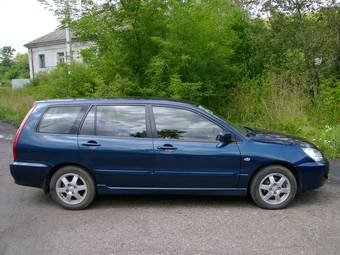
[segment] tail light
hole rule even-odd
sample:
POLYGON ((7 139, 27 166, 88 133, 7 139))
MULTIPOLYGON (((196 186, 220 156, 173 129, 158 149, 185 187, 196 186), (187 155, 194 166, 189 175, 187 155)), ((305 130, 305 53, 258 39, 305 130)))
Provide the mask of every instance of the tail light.
POLYGON ((13 155, 14 161, 16 160, 17 156, 17 146, 22 130, 26 123, 30 115, 34 109, 35 108, 35 104, 34 102, 31 108, 21 123, 16 133, 15 137, 13 141, 13 155))

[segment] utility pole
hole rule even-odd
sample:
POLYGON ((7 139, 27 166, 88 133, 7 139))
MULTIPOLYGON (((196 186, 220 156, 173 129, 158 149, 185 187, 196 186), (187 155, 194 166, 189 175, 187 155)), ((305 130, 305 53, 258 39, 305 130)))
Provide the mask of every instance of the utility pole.
POLYGON ((67 24, 65 28, 66 38, 66 62, 67 64, 71 64, 72 60, 72 56, 71 41, 71 37, 70 33, 69 24, 67 24))
POLYGON ((71 38, 70 29, 71 11, 69 3, 69 0, 66 0, 65 11, 65 16, 66 24, 65 28, 66 46, 66 62, 67 64, 71 64, 72 62, 72 57, 71 38))

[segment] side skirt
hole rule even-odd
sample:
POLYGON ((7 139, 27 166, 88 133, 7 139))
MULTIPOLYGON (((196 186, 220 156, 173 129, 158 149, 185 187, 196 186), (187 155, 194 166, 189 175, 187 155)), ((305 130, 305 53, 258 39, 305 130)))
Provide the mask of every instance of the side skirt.
POLYGON ((118 194, 171 194, 204 195, 213 195, 236 196, 247 196, 247 189, 245 188, 187 188, 169 188, 147 187, 111 187, 104 185, 99 184, 97 187, 97 194, 101 195, 118 194))

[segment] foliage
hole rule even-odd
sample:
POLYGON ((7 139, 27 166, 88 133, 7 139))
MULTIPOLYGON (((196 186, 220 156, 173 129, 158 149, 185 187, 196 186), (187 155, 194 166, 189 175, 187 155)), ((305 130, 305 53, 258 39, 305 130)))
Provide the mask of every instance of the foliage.
MULTIPOLYGON (((86 64, 60 65, 51 72, 42 74, 27 87, 21 90, 0 94, 0 118, 18 123, 24 112, 15 102, 26 102, 44 98, 77 97, 148 96, 167 97, 187 99, 211 109, 231 122, 271 129, 308 138, 325 151, 329 157, 340 156, 340 15, 339 8, 331 1, 320 1, 302 0, 297 1, 275 0, 271 1, 191 0, 182 1, 174 0, 161 1, 157 0, 112 1, 102 0, 100 4, 96 1, 83 1, 84 5, 77 5, 78 1, 69 1, 72 11, 59 17, 69 18, 68 23, 72 20, 72 29, 81 39, 92 41, 94 46, 82 51, 86 64), (257 9, 266 15, 261 14, 257 17, 251 16, 257 9), (238 2, 252 4, 239 6, 238 2)), ((55 9, 64 11, 66 0, 51 0, 50 3, 60 3, 55 9)), ((29 108, 30 102, 24 105, 29 108)))
POLYGON ((71 97, 78 98, 80 97, 103 96, 102 92, 104 89, 103 83, 96 73, 85 64, 74 64, 69 66, 65 64, 61 63, 58 67, 54 69, 49 73, 43 73, 38 76, 27 89, 29 93, 33 95, 35 99, 52 98, 64 98, 71 97))
POLYGON ((335 78, 336 77, 332 77, 330 78, 325 80, 321 83, 320 88, 319 98, 318 102, 319 106, 319 111, 324 114, 323 115, 323 119, 327 118, 326 119, 326 123, 334 124, 336 123, 340 123, 340 80, 335 78))
POLYGON ((56 17, 60 20, 63 25, 69 24, 73 19, 77 17, 76 13, 77 14, 80 10, 80 5, 82 2, 86 2, 86 0, 38 0, 43 6, 54 13, 56 17))
POLYGON ((321 89, 317 103, 312 104, 311 96, 298 82, 302 82, 297 72, 295 75, 289 71, 285 71, 278 75, 274 73, 267 73, 263 78, 248 81, 235 89, 231 94, 232 100, 226 100, 227 107, 223 107, 224 111, 220 113, 228 119, 241 124, 279 131, 306 138, 313 142, 323 150, 329 157, 333 158, 340 155, 340 126, 339 117, 340 115, 339 102, 334 102, 340 98, 335 92, 336 87, 332 84, 331 88, 321 89), (329 103, 324 102, 329 99, 329 103))
POLYGON ((0 49, 0 59, 1 67, 10 67, 11 63, 12 65, 15 49, 9 46, 5 46, 0 49))
POLYGON ((18 53, 14 59, 11 64, 3 74, 1 75, 0 76, 2 79, 3 80, 9 80, 17 78, 29 78, 29 72, 28 55, 26 54, 22 54, 18 53))
POLYGON ((0 119, 12 124, 18 126, 26 114, 29 108, 31 107, 34 100, 33 98, 26 90, 20 89, 12 91, 11 87, 0 88, 0 119))
POLYGON ((188 1, 121 1, 117 4, 92 5, 88 6, 81 19, 73 23, 73 28, 82 39, 95 42, 93 48, 82 52, 88 64, 102 74, 105 82, 115 87, 119 78, 118 84, 125 95, 160 96, 181 98, 194 100, 201 103, 215 100, 240 82, 244 78, 256 76, 263 68, 263 61, 258 44, 252 44, 252 40, 260 40, 255 34, 262 30, 261 22, 252 22, 240 7, 225 0, 215 0, 206 2, 188 1), (119 85, 124 80, 124 85, 119 85))
POLYGON ((26 54, 22 54, 18 53, 14 58, 14 55, 15 49, 9 46, 5 46, 0 49, 0 86, 10 86, 10 80, 16 78, 28 78, 29 76, 29 72, 28 55, 26 54))

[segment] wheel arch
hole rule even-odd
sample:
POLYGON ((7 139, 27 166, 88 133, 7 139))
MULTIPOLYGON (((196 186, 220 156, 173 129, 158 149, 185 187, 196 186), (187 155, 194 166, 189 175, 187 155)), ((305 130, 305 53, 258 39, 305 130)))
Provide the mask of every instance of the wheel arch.
POLYGON ((75 163, 71 162, 73 163, 62 163, 55 166, 50 170, 45 178, 43 186, 43 189, 45 193, 49 193, 49 187, 50 181, 52 177, 57 171, 63 167, 70 166, 74 166, 79 167, 86 171, 91 177, 92 178, 95 185, 96 185, 96 180, 92 172, 86 167, 80 164, 75 163))
POLYGON ((263 169, 270 166, 281 166, 286 168, 293 173, 294 176, 297 182, 298 187, 298 191, 302 190, 301 189, 301 184, 298 172, 296 168, 291 164, 288 162, 280 161, 276 161, 278 162, 272 162, 260 166, 254 171, 253 172, 248 182, 247 187, 248 195, 249 193, 251 184, 256 174, 263 169))

